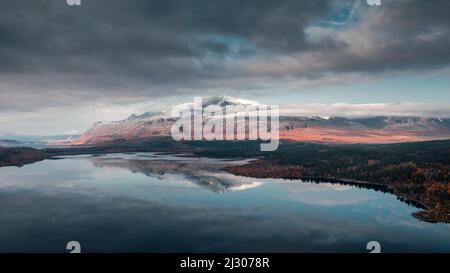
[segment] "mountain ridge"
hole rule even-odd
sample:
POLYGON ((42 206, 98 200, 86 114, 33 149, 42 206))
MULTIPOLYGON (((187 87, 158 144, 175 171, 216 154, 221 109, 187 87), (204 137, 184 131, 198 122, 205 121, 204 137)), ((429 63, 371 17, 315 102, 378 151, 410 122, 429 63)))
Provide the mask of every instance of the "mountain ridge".
MULTIPOLYGON (((409 142, 444 139, 450 139, 450 119, 413 116, 388 116, 357 117, 353 118, 336 116, 328 117, 320 117, 316 116, 310 117, 302 116, 280 115, 280 138, 285 140, 330 143, 384 143, 409 142)), ((119 140, 130 140, 137 141, 151 138, 157 136, 170 136, 171 127, 177 119, 171 117, 168 111, 157 112, 153 111, 148 111, 141 114, 133 114, 123 120, 107 122, 97 122, 76 140, 68 142, 68 144, 79 145, 103 144, 119 140)), ((225 107, 229 105, 240 105, 263 106, 259 102, 224 96, 206 98, 203 102, 203 107, 214 105, 225 107)), ((193 106, 193 103, 186 103, 182 106, 193 106)))

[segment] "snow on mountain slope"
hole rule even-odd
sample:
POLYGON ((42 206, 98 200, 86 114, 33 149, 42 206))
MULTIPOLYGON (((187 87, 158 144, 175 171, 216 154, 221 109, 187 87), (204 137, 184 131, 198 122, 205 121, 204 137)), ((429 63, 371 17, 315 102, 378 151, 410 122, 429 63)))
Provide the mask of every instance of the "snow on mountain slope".
MULTIPOLYGON (((140 115, 134 114, 123 120, 110 122, 97 122, 90 128, 78 139, 70 143, 73 144, 95 144, 104 143, 116 140, 132 140, 150 138, 154 136, 169 136, 171 127, 175 120, 170 117, 170 111, 164 111, 162 112, 146 112, 140 115)), ((223 107, 230 105, 245 105, 258 106, 262 104, 257 103, 259 102, 226 96, 220 96, 216 97, 203 98, 203 108, 212 105, 223 107)), ((192 107, 195 103, 185 103, 184 106, 192 107)))
MULTIPOLYGON (((299 141, 342 143, 384 143, 410 141, 416 141, 436 139, 450 139, 450 119, 444 119, 420 117, 404 117, 384 116, 361 118, 329 117, 312 117, 284 116, 280 119, 280 138, 299 141)), ((159 136, 170 136, 170 131, 175 119, 170 117, 170 111, 156 112, 149 111, 140 115, 134 114, 123 120, 110 122, 97 122, 79 138, 69 144, 100 144, 119 140, 130 141, 137 141, 159 136)), ((258 102, 254 101, 225 96, 203 98, 203 106, 216 105, 223 107, 230 105, 241 105, 262 106, 258 102)), ((185 103, 184 106, 192 107, 194 103, 185 103)))

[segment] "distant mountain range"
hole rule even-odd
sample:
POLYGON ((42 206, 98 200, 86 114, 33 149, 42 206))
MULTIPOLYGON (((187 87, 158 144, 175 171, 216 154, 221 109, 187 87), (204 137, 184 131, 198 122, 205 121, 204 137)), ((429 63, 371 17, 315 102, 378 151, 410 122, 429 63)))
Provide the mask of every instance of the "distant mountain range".
POLYGON ((321 142, 324 143, 385 143, 408 142, 433 140, 446 139, 450 139, 450 119, 444 119, 421 117, 406 117, 384 116, 360 118, 352 118, 334 117, 326 118, 315 117, 311 118, 307 117, 284 117, 280 118, 281 124, 280 138, 296 141, 321 142))
MULTIPOLYGON (((423 117, 410 117, 382 116, 361 118, 327 117, 280 116, 280 138, 285 140, 326 143, 389 143, 433 140, 450 138, 450 119, 446 119, 423 117)), ((123 120, 110 122, 97 122, 82 135, 78 138, 67 142, 67 144, 78 145, 106 144, 115 141, 135 141, 147 140, 153 137, 170 136, 170 130, 176 119, 171 118, 169 112, 150 112, 138 115, 134 114, 123 120)), ((223 107, 230 105, 248 105, 259 106, 258 102, 230 97, 221 96, 208 98, 203 101, 203 106, 216 105, 223 107)))
POLYGON ((70 134, 48 135, 40 135, 22 134, 10 133, 6 133, 4 134, 0 134, 0 140, 2 140, 20 143, 46 143, 52 141, 69 140, 78 138, 81 136, 78 134, 70 134))
POLYGON ((8 133, 10 134, 4 134, 0 135, 0 147, 10 147, 8 148, 17 147, 23 147, 40 148, 49 147, 49 144, 56 143, 67 143, 74 139, 78 139, 81 135, 24 135, 14 134, 8 133))

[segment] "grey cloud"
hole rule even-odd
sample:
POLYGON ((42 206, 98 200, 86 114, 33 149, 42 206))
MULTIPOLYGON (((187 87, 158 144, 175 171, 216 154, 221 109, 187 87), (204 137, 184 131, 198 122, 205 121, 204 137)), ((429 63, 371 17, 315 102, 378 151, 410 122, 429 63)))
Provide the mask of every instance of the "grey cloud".
POLYGON ((104 100, 115 102, 138 101, 158 96, 175 96, 188 92, 251 91, 260 79, 265 79, 266 87, 277 83, 280 76, 289 76, 291 81, 320 78, 324 73, 339 74, 350 72, 372 73, 385 70, 437 68, 447 66, 450 61, 449 17, 450 5, 447 1, 385 0, 381 8, 374 9, 354 1, 264 1, 260 0, 198 1, 143 0, 123 1, 84 0, 81 7, 68 7, 63 0, 0 0, 0 93, 3 97, 0 103, 1 110, 35 108, 104 100), (310 27, 324 21, 333 20, 333 14, 346 5, 353 5, 356 23, 349 22, 343 31, 330 30, 319 42, 310 40, 306 31, 310 27))
POLYGON ((390 69, 411 69, 434 68, 448 65, 450 61, 450 18, 446 15, 450 10, 450 3, 446 1, 406 1, 392 0, 384 2, 383 7, 379 10, 362 11, 360 16, 361 23, 356 27, 340 36, 345 45, 332 53, 335 69, 358 71, 364 70, 375 71, 390 69))
POLYGON ((303 29, 307 21, 325 11, 327 7, 322 0, 311 3, 302 3, 298 1, 147 1, 102 1, 98 0, 84 1, 81 7, 68 7, 63 0, 14 1, 2 0, 0 15, 0 78, 3 83, 0 87, 1 94, 12 93, 18 95, 17 99, 3 99, 0 103, 1 109, 43 106, 54 106, 57 93, 64 92, 67 99, 58 101, 66 103, 100 99, 106 95, 119 101, 124 97, 146 97, 164 94, 176 95, 178 88, 196 88, 198 80, 224 77, 227 72, 222 69, 222 59, 230 50, 230 46, 241 48, 233 53, 251 54, 248 44, 254 44, 256 49, 268 47, 272 50, 298 47, 303 44, 303 29), (291 28, 289 35, 283 35, 282 28, 291 28), (220 42, 209 36, 225 37, 220 42), (212 61, 210 53, 214 54, 212 61))

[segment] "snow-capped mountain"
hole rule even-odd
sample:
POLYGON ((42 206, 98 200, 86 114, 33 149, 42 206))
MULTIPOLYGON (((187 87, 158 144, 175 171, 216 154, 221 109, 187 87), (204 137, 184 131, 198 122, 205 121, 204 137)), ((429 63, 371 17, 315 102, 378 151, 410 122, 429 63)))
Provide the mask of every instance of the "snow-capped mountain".
POLYGON ((210 105, 217 105, 221 107, 224 107, 228 105, 243 105, 260 106, 261 104, 255 101, 243 99, 227 96, 215 96, 217 97, 213 97, 205 98, 203 101, 203 107, 206 107, 210 105))
POLYGON ((156 116, 161 115, 164 113, 158 112, 146 112, 140 115, 134 114, 133 114, 126 119, 127 121, 131 121, 147 119, 147 118, 158 117, 156 116))
POLYGON ((105 122, 97 122, 90 128, 79 138, 71 142, 73 144, 96 144, 105 143, 117 140, 122 140, 143 139, 158 135, 163 136, 169 136, 171 126, 175 120, 169 118, 163 113, 155 113, 153 114, 133 115, 121 121, 105 122))
MULTIPOLYGON (((327 142, 334 143, 383 143, 440 139, 450 139, 450 119, 446 119, 419 117, 404 117, 384 116, 361 118, 329 117, 314 117, 280 116, 280 138, 295 141, 327 142)), ((79 138, 69 144, 98 144, 109 143, 113 141, 136 141, 147 140, 156 136, 170 136, 171 128, 176 119, 170 117, 170 111, 156 112, 149 111, 142 114, 134 114, 123 120, 110 122, 97 122, 79 138)), ((225 96, 203 98, 203 108, 213 104, 222 107, 230 105, 241 105, 262 106, 258 102, 254 101, 225 96)), ((191 107, 194 103, 187 103, 181 105, 191 107)))
MULTIPOLYGON (((171 118, 170 111, 154 112, 150 111, 139 115, 133 114, 124 120, 108 122, 97 122, 90 128, 79 138, 71 142, 71 144, 96 144, 105 143, 117 140, 134 140, 145 139, 157 136, 169 136, 172 124, 174 123, 176 119, 171 118)), ((255 101, 242 99, 226 96, 219 96, 213 97, 204 98, 202 102, 204 108, 205 106, 216 105, 222 107, 230 105, 257 106, 262 105, 255 101)), ((194 103, 186 103, 179 106, 193 107, 194 103)))

